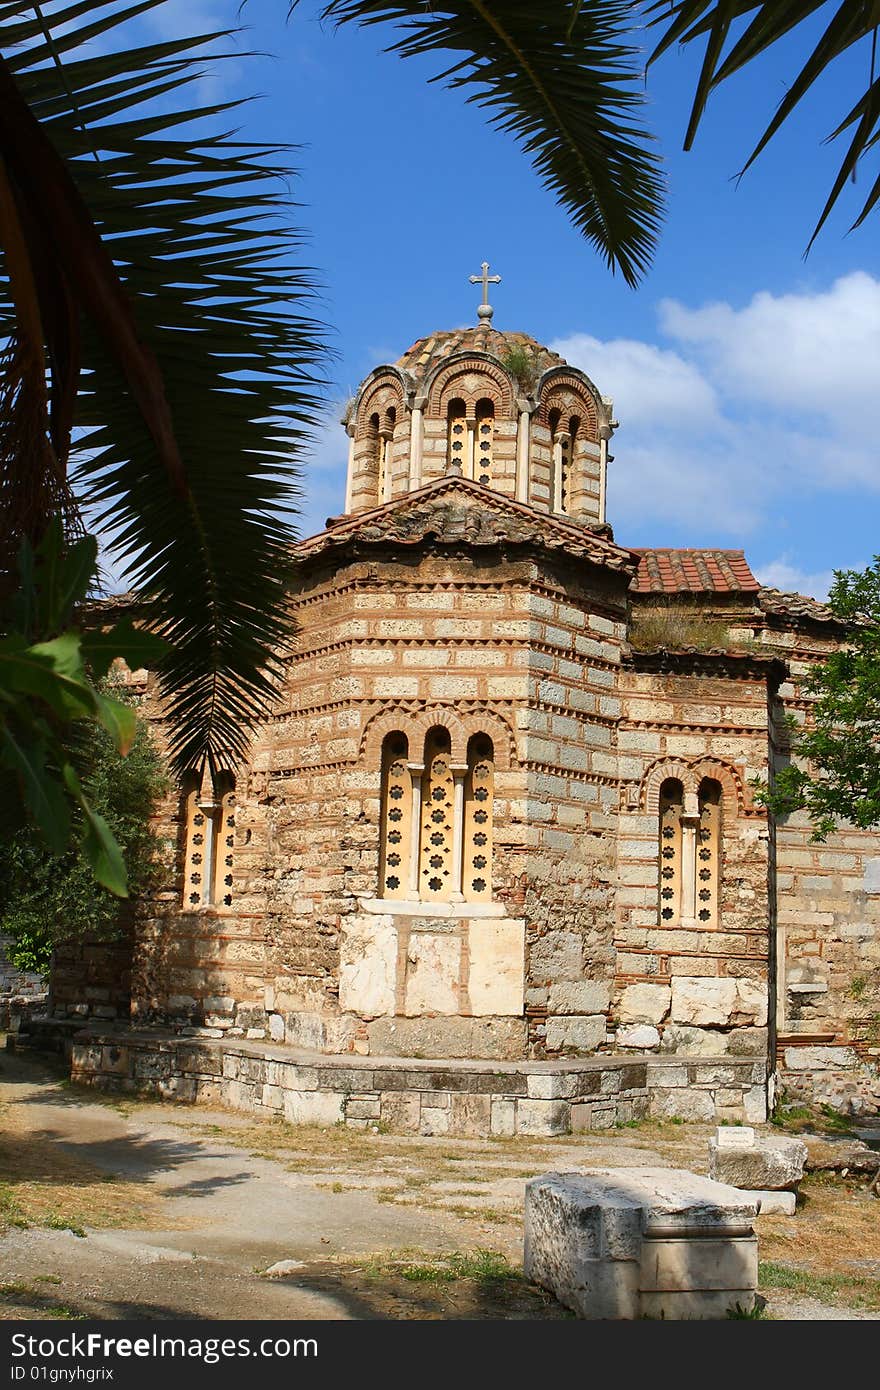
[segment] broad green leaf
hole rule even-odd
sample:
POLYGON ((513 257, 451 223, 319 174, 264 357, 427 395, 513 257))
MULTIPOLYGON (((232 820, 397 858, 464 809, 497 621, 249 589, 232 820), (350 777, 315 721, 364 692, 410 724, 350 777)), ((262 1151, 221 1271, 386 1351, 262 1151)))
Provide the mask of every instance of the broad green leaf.
POLYGON ((81 845, 82 851, 98 882, 118 897, 128 897, 127 873, 120 848, 105 819, 91 807, 72 764, 66 763, 62 769, 63 779, 70 793, 78 803, 85 818, 85 827, 81 845))
POLYGON ((135 713, 130 707, 111 697, 97 693, 96 698, 98 720, 111 736, 117 749, 123 756, 128 753, 136 732, 137 722, 135 713))
POLYGON ((70 811, 58 780, 47 767, 47 745, 41 738, 28 739, 4 724, 0 728, 0 736, 3 758, 7 766, 17 774, 22 790, 24 802, 52 852, 59 856, 67 848, 70 835, 70 811))
POLYGON ((73 633, 67 633, 49 642, 26 645, 23 639, 12 637, 0 639, 0 687, 43 700, 61 719, 72 719, 94 715, 96 711, 95 693, 85 679, 79 649, 79 636, 73 633))
POLYGON ((82 809, 86 818, 86 830, 81 843, 83 852, 98 882, 119 898, 128 898, 128 882, 124 860, 117 842, 104 818, 85 802, 82 809))
POLYGON ((93 630, 84 632, 81 638, 81 649, 84 660, 96 679, 100 679, 107 674, 114 659, 121 658, 132 672, 144 667, 154 668, 169 651, 169 644, 161 638, 134 625, 130 619, 125 619, 108 631, 93 630))

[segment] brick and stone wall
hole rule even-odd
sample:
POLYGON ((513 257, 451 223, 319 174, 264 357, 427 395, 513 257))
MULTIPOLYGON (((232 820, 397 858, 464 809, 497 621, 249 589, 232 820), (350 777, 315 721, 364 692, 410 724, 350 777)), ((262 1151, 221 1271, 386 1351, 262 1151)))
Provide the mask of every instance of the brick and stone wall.
MULTIPOLYGON (((857 1107, 880 1108, 880 906, 880 845, 877 834, 846 826, 817 842, 804 812, 784 817, 776 828, 778 983, 775 1002, 779 1040, 778 1059, 781 1084, 792 1097, 845 1106, 854 1098, 857 1107)), ((841 636, 828 624, 777 621, 762 632, 762 644, 780 653, 788 663, 790 677, 781 686, 773 709, 772 754, 777 768, 791 758, 791 747, 784 716, 792 715, 799 724, 807 717, 810 701, 803 682, 816 662, 823 660, 841 636)))
POLYGON ((27 1011, 34 1009, 44 1001, 46 996, 46 981, 40 976, 34 973, 20 970, 11 963, 8 954, 9 937, 0 936, 0 1030, 9 1027, 13 1017, 19 1014, 23 1009, 27 1011))
POLYGON ((616 905, 615 1045, 685 1053, 766 1053, 771 949, 769 918, 771 847, 766 814, 753 801, 750 779, 767 775, 768 680, 778 682, 778 671, 772 662, 693 654, 666 661, 659 656, 635 655, 621 674, 622 715, 617 732, 621 786, 616 905), (667 777, 695 787, 707 776, 722 786, 718 920, 705 928, 695 921, 664 923, 660 912, 659 791, 667 777))

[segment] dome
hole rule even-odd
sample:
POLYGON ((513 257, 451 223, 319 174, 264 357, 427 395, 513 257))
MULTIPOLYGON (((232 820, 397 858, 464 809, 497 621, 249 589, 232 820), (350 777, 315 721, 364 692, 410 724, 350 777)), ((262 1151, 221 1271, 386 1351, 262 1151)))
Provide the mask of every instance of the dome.
POLYGON ((534 509, 554 513, 590 526, 604 524, 606 445, 612 431, 611 406, 584 373, 526 333, 493 329, 486 321, 478 326, 435 332, 417 340, 395 363, 378 366, 368 375, 346 409, 344 420, 350 442, 345 514, 363 512, 402 497, 447 476, 459 476, 534 509))
POLYGON ((502 362, 514 357, 521 359, 535 380, 550 367, 564 365, 563 359, 526 333, 501 331, 483 326, 476 326, 433 333, 417 340, 394 365, 416 378, 423 378, 436 367, 441 360, 459 353, 487 353, 502 362))

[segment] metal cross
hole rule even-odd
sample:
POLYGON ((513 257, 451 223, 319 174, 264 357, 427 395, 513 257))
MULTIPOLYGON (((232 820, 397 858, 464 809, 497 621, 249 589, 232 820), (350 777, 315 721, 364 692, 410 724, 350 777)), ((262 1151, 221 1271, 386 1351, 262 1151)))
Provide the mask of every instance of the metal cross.
POLYGON ((489 303, 488 292, 489 285, 501 283, 501 275, 488 275, 489 268, 489 262, 482 262, 482 275, 471 275, 469 279, 472 284, 482 284, 483 294, 482 302, 478 308, 478 317, 488 325, 493 316, 494 310, 489 303))

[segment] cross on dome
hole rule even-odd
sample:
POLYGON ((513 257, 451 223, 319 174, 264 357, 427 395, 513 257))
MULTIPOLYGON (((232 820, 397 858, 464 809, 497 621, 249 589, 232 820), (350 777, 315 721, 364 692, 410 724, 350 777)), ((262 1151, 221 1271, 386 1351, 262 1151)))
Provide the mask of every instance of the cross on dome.
POLYGON ((478 308, 478 318, 488 326, 493 316, 494 311, 489 302, 488 293, 489 284, 501 283, 501 275, 489 275, 489 262, 482 262, 481 275, 473 275, 469 277, 471 284, 481 284, 483 292, 482 302, 478 308))

